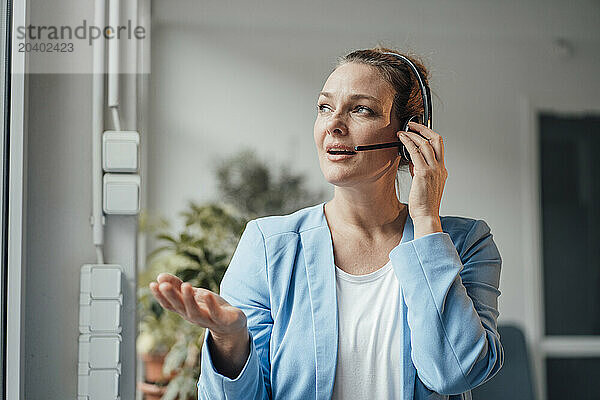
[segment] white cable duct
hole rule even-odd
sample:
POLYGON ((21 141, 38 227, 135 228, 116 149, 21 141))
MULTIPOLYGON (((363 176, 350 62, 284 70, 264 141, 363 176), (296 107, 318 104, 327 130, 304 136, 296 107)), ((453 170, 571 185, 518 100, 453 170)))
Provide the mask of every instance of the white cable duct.
MULTIPOLYGON (((133 56, 133 57, 127 60, 133 64, 131 70, 126 70, 129 76, 133 76, 133 85, 132 94, 135 100, 133 102, 133 109, 132 113, 134 122, 134 128, 132 129, 139 130, 138 123, 138 75, 138 50, 139 44, 137 40, 133 42, 133 48, 129 47, 133 56)), ((139 5, 138 0, 133 0, 132 2, 133 8, 131 12, 132 26, 138 26, 139 22, 139 5)))
POLYGON ((119 115, 118 106, 112 106, 110 109, 113 122, 113 126, 115 131, 121 131, 120 117, 119 115))
POLYGON ((111 114, 113 121, 114 128, 117 132, 121 130, 121 126, 119 112, 119 59, 120 54, 119 45, 120 40, 118 38, 119 34, 120 8, 120 0, 109 0, 109 25, 114 36, 108 40, 108 106, 111 110, 111 114))
MULTIPOLYGON (((93 41, 92 106, 92 180, 93 214, 91 220, 93 228, 93 240, 96 250, 98 264, 104 264, 103 248, 104 240, 104 219, 102 207, 102 173, 101 156, 102 136, 104 128, 103 118, 104 116, 104 78, 105 42, 102 35, 100 38, 93 41)), ((94 21, 96 27, 105 27, 106 0, 95 0, 94 15, 94 21)))

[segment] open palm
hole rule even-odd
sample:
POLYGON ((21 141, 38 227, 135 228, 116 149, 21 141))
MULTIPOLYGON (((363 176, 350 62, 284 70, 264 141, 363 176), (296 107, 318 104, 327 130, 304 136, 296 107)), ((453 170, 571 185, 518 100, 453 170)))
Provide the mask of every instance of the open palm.
POLYGON ((189 322, 209 329, 213 335, 220 336, 233 335, 246 328, 246 316, 241 310, 231 305, 220 296, 207 289, 193 287, 188 283, 184 283, 176 276, 166 273, 160 273, 155 281, 151 282, 149 286, 153 294, 162 307, 170 311, 176 312, 189 322))

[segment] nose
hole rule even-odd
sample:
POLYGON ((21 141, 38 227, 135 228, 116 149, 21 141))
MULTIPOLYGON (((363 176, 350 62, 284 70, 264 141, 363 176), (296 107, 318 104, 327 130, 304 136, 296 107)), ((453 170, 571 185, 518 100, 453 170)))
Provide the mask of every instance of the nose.
POLYGON ((339 116, 334 116, 330 117, 332 118, 327 122, 326 126, 326 130, 328 134, 333 135, 343 135, 347 133, 347 128, 339 116))

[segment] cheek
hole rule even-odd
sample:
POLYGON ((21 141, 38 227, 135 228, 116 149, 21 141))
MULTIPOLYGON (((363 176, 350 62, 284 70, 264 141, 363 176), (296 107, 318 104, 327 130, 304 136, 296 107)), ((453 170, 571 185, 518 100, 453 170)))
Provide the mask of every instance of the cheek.
POLYGON ((369 129, 369 136, 377 139, 382 141, 387 141, 391 138, 393 139, 395 135, 396 130, 388 125, 387 126, 375 125, 369 129))
POLYGON ((361 141, 361 142, 368 141, 376 141, 385 138, 387 134, 386 130, 389 130, 389 126, 387 126, 381 121, 355 121, 355 123, 348 126, 349 131, 351 131, 354 138, 356 142, 361 141))

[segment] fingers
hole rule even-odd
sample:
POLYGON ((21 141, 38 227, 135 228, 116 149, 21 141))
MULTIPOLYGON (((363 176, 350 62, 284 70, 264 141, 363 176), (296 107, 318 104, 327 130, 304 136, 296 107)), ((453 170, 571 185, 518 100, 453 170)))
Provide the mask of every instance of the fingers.
POLYGON ((175 289, 171 284, 167 282, 159 283, 158 289, 165 299, 166 298, 173 309, 175 311, 183 316, 187 315, 186 314, 185 308, 180 290, 175 289))
POLYGON ((164 282, 168 282, 169 283, 175 288, 179 291, 181 286, 182 282, 183 281, 174 275, 167 273, 160 273, 157 277, 157 282, 160 284, 164 282))
POLYGON ((219 318, 219 313, 221 309, 221 306, 217 304, 217 303, 214 296, 212 296, 212 292, 211 294, 207 294, 205 299, 206 299, 207 306, 210 313, 211 317, 215 318, 219 318))
POLYGON ((159 285, 155 282, 151 282, 149 285, 150 288, 152 293, 162 307, 170 311, 175 311, 175 310, 170 303, 162 294, 159 289, 159 285))
POLYGON ((416 153, 420 153, 427 165, 433 166, 437 163, 437 159, 433 148, 430 144, 428 140, 424 138, 413 132, 405 132, 408 136, 418 148, 416 153))
MULTIPOLYGON (((418 147, 417 152, 421 154, 423 159, 427 165, 431 166, 435 166, 437 161, 434 149, 433 148, 430 143, 430 139, 417 133, 408 131, 404 133, 412 140, 414 144, 418 147)), ((414 125, 410 124, 409 125, 411 129, 415 129, 414 125)))
POLYGON ((210 320, 208 315, 207 310, 200 308, 195 298, 196 291, 189 283, 184 283, 181 285, 183 300, 189 320, 193 322, 198 323, 204 320, 210 320))
POLYGON ((219 323, 219 319, 221 307, 214 294, 208 290, 199 288, 195 288, 186 282, 182 282, 177 278, 169 274, 160 274, 158 278, 161 283, 152 282, 149 286, 153 294, 164 309, 178 313, 188 321, 205 327, 209 327, 219 323), (179 283, 179 287, 175 287, 171 282, 179 283), (173 281, 174 277, 177 281, 173 281))
POLYGON ((185 316, 185 307, 183 303, 183 299, 181 293, 180 294, 182 281, 174 275, 166 273, 162 273, 157 276, 157 283, 153 282, 149 285, 154 295, 163 307, 168 310, 176 312, 185 316))
POLYGON ((417 143, 426 143, 433 148, 435 157, 436 160, 443 163, 444 161, 444 145, 442 136, 430 129, 424 125, 410 121, 408 125, 412 129, 418 132, 422 136, 419 136, 411 132, 409 132, 411 138, 414 137, 420 142, 417 143))
POLYGON ((216 316, 218 307, 213 298, 208 294, 201 299, 197 299, 197 291, 188 283, 181 283, 179 291, 169 282, 165 282, 159 283, 153 282, 149 285, 153 294, 161 305, 161 306, 170 311, 176 312, 189 321, 205 327, 207 322, 214 322, 214 316, 216 316), (207 307, 201 307, 198 303, 198 301, 205 303, 207 307), (207 301, 208 297, 212 298, 207 301))
POLYGON ((409 136, 407 132, 400 131, 399 138, 409 152, 412 164, 420 169, 424 169, 428 167, 428 164, 425 159, 419 148, 419 145, 415 143, 415 141, 409 136))

